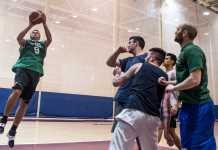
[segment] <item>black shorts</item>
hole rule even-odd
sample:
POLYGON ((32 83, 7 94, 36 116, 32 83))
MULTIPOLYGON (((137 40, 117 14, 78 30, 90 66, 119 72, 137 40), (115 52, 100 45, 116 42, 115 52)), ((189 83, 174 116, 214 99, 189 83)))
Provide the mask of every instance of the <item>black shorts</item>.
POLYGON ((176 122, 177 116, 172 116, 170 120, 170 128, 176 128, 176 122))
POLYGON ((22 90, 22 93, 20 97, 21 98, 27 103, 29 103, 29 102, 33 95, 35 91, 35 90, 40 78, 40 74, 34 71, 28 69, 22 68, 17 68, 16 71, 15 79, 15 83, 13 87, 11 88, 15 89, 19 89, 22 90))
POLYGON ((176 123, 179 113, 180 109, 178 109, 176 115, 172 116, 171 117, 170 124, 170 128, 176 128, 176 123))

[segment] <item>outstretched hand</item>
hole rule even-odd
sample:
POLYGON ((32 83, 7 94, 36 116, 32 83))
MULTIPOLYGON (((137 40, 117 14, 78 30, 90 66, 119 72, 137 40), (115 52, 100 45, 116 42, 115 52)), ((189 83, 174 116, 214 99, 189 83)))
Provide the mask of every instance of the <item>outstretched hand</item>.
POLYGON ((171 115, 171 116, 175 116, 176 115, 178 110, 177 106, 173 106, 170 111, 171 115))
POLYGON ((175 90, 175 86, 170 84, 166 87, 165 91, 170 92, 174 91, 175 90))
POLYGON ((45 25, 46 21, 46 15, 42 12, 41 11, 42 23, 44 23, 45 25))
POLYGON ((168 81, 165 79, 167 78, 161 77, 158 79, 158 83, 165 86, 168 85, 168 81))
POLYGON ((44 13, 40 10, 37 11, 40 13, 40 17, 42 18, 42 23, 46 23, 46 18, 45 13, 44 13))
POLYGON ((129 51, 124 47, 120 47, 116 50, 120 53, 124 53, 129 51))
POLYGON ((29 21, 29 26, 32 27, 35 25, 32 21, 29 21))
POLYGON ((115 67, 113 71, 113 74, 114 76, 118 74, 119 76, 121 73, 122 72, 120 67, 115 67))

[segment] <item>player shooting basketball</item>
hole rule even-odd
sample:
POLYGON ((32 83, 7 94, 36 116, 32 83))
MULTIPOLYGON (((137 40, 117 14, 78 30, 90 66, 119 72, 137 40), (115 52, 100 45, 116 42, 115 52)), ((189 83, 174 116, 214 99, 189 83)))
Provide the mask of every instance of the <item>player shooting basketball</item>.
POLYGON ((46 51, 52 40, 51 34, 47 26, 46 22, 46 18, 45 14, 40 11, 32 12, 29 18, 29 24, 23 31, 18 34, 17 40, 20 46, 19 53, 20 51, 20 55, 16 63, 12 68, 12 70, 15 74, 15 82, 12 88, 12 92, 8 98, 7 104, 6 104, 3 116, 0 121, 0 133, 3 133, 9 116, 17 101, 19 98, 19 105, 16 111, 15 118, 12 125, 8 133, 9 142, 8 143, 9 147, 14 147, 14 141, 16 133, 16 130, 22 119, 27 109, 29 103, 34 93, 41 76, 43 76, 43 62, 46 55, 46 51), (40 23, 42 23, 44 28, 47 41, 40 41, 40 34, 39 30, 33 30, 30 36, 30 39, 24 39, 24 37, 31 28, 40 23))

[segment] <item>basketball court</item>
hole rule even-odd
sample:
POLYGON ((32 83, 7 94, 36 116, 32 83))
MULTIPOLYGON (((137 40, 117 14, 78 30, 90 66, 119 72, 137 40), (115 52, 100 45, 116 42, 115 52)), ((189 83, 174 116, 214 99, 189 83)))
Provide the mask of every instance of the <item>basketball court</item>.
MULTIPOLYGON (((10 70, 19 57, 19 45, 17 41, 17 36, 22 30, 28 26, 30 14, 40 9, 45 15, 47 26, 49 27, 52 37, 52 42, 47 49, 44 64, 44 74, 41 78, 37 86, 36 91, 32 98, 24 119, 18 128, 13 150, 107 150, 111 139, 111 133, 112 121, 114 117, 114 105, 113 98, 118 89, 112 86, 113 73, 113 68, 106 66, 106 61, 111 54, 120 46, 126 47, 130 36, 140 35, 145 41, 144 52, 153 47, 160 47, 168 52, 173 53, 178 56, 180 52, 180 45, 174 42, 175 32, 179 24, 188 23, 195 25, 198 30, 198 36, 194 42, 201 47, 206 54, 208 70, 208 86, 210 93, 215 105, 214 110, 217 120, 218 118, 218 79, 216 78, 218 71, 216 64, 218 64, 218 41, 218 4, 217 0, 200 0, 196 1, 188 0, 0 0, 0 114, 0 118, 2 117, 7 100, 11 92, 11 88, 14 83, 14 73, 10 70)), ((9 150, 8 143, 7 134, 12 124, 12 120, 15 114, 18 103, 17 103, 11 114, 10 119, 5 129, 4 134, 0 135, 0 150, 9 150)), ((34 25, 27 33, 24 38, 29 39, 32 30, 38 30, 41 34, 41 40, 47 39, 42 20, 38 20, 38 24, 34 25)), ((159 145, 159 150, 176 150, 175 146, 169 147, 163 137, 159 145)), ((216 141, 218 144, 218 121, 215 122, 215 131, 216 141)), ((125 53, 119 58, 125 58, 133 55, 125 53)), ((179 127, 175 130, 179 135, 179 127)), ((136 144, 133 150, 138 150, 136 144)))

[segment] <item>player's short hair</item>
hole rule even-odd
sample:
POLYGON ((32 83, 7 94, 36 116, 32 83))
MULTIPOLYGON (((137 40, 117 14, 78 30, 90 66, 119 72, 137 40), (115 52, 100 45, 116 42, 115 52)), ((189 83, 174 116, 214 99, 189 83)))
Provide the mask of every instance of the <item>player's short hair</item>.
POLYGON ((133 38, 134 42, 138 42, 139 43, 139 47, 141 47, 141 49, 144 49, 145 43, 144 38, 140 36, 132 36, 128 39, 131 40, 132 40, 133 38))
POLYGON ((166 56, 169 56, 172 61, 173 59, 174 64, 173 62, 173 67, 175 65, 177 60, 177 56, 176 55, 171 53, 167 53, 166 56))
POLYGON ((166 53, 163 49, 155 47, 148 50, 150 51, 152 56, 154 56, 154 57, 158 63, 159 67, 163 62, 165 58, 166 54, 166 53))

